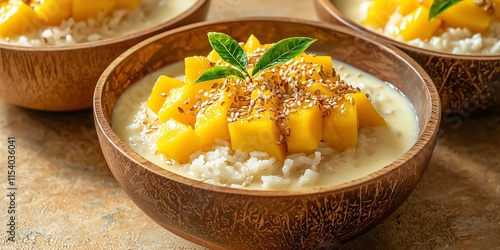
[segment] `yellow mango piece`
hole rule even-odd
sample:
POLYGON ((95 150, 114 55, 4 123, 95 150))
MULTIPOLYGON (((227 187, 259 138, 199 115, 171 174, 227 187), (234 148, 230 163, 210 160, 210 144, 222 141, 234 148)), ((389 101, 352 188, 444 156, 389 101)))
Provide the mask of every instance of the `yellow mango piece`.
POLYGON ((15 37, 24 34, 28 33, 40 26, 40 21, 34 9, 29 6, 21 1, 12 1, 8 2, 0 2, 0 37, 15 37))
POLYGON ((388 22, 391 16, 395 11, 398 5, 398 0, 373 0, 368 10, 367 15, 365 19, 362 23, 365 25, 370 26, 377 28, 383 28, 388 22))
POLYGON ((203 56, 194 56, 185 58, 185 80, 186 84, 193 85, 192 91, 189 100, 190 98, 191 107, 198 101, 205 101, 208 99, 205 92, 209 92, 212 88, 216 88, 219 84, 223 83, 224 79, 218 79, 204 82, 194 83, 204 72, 213 67, 213 65, 207 57, 203 56))
POLYGON ((420 4, 422 5, 428 9, 430 9, 432 4, 434 1, 435 0, 417 0, 422 3, 420 4))
POLYGON ((219 61, 219 60, 223 61, 222 60, 219 54, 214 50, 212 50, 207 56, 207 58, 210 62, 215 63, 219 61))
MULTIPOLYGON (((331 76, 335 77, 336 75, 333 70, 333 64, 331 56, 310 55, 304 53, 304 54, 296 58, 295 60, 301 60, 301 58, 304 58, 304 61, 309 63, 321 65, 321 68, 322 66, 324 72, 329 76, 331 76)), ((321 79, 321 75, 320 77, 316 72, 315 76, 313 73, 313 78, 318 80, 321 79)), ((319 69, 319 66, 314 68, 319 69)))
POLYGON ((138 6, 141 1, 142 0, 115 0, 114 9, 117 10, 122 9, 135 10, 138 6))
POLYGON ((170 92, 171 89, 180 87, 185 84, 183 81, 163 75, 160 75, 154 85, 150 95, 147 102, 148 106, 153 112, 157 114, 160 109, 165 101, 170 92))
POLYGON ((47 24, 56 26, 60 24, 63 20, 68 19, 71 15, 72 7, 72 0, 45 0, 34 8, 39 19, 47 24))
POLYGON ((72 16, 75 21, 84 21, 88 19, 97 17, 99 13, 108 14, 112 11, 115 4, 115 0, 73 0, 72 9, 72 16))
POLYGON ((435 31, 439 28, 441 24, 441 18, 436 18, 430 21, 428 19, 429 15, 429 11, 425 6, 420 6, 419 8, 407 15, 403 17, 403 19, 400 23, 395 29, 394 34, 396 36, 400 35, 404 40, 409 41, 418 38, 424 40, 428 39, 434 35, 435 31))
POLYGON ((433 2, 433 0, 422 0, 424 1, 418 0, 399 0, 397 10, 402 16, 405 16, 416 10, 418 7, 423 6, 427 8, 429 10, 433 2))
POLYGON ((157 148, 158 152, 163 154, 168 157, 180 163, 186 163, 190 162, 190 156, 194 153, 201 149, 202 145, 202 139, 194 132, 193 128, 180 122, 173 119, 168 119, 160 128, 160 135, 156 143, 157 148))
POLYGON ((268 116, 275 117, 274 113, 270 111, 260 112, 261 118, 254 118, 249 121, 241 119, 237 121, 228 124, 231 146, 232 150, 240 150, 248 153, 255 151, 266 152, 270 157, 274 157, 278 162, 283 162, 286 156, 286 144, 279 144, 281 133, 276 121, 270 119, 268 116))
POLYGON ((495 12, 494 11, 494 16, 497 21, 500 21, 500 0, 493 0, 493 5, 495 12))
MULTIPOLYGON (((194 83, 204 72, 213 67, 211 62, 207 57, 203 56, 193 56, 191 57, 186 57, 185 60, 185 71, 186 83, 194 83)), ((214 82, 216 81, 212 81, 210 82, 214 82)))
POLYGON ((334 96, 334 92, 330 90, 327 86, 320 82, 315 82, 309 87, 306 86, 305 90, 312 94, 317 95, 326 95, 330 97, 334 96))
POLYGON ((318 146, 323 134, 323 121, 322 112, 318 105, 315 105, 311 108, 304 108, 305 105, 296 111, 298 112, 292 113, 287 117, 288 134, 286 140, 288 153, 305 153, 307 154, 313 152, 318 146))
POLYGON ((198 101, 202 102, 207 100, 208 98, 204 93, 216 86, 213 84, 219 84, 223 79, 209 81, 197 83, 194 83, 204 72, 212 67, 210 62, 207 57, 201 56, 185 57, 185 74, 186 80, 184 85, 179 88, 175 88, 171 89, 158 113, 160 120, 165 121, 171 118, 173 118, 183 123, 194 127, 196 119, 196 114, 192 108, 198 101))
POLYGON ((454 5, 442 12, 439 16, 443 21, 443 25, 447 27, 462 28, 468 28, 471 32, 476 33, 485 31, 489 26, 491 22, 494 18, 494 16, 488 14, 480 7, 473 2, 473 0, 464 0, 454 5))
POLYGON ((246 53, 249 54, 253 53, 256 49, 262 46, 262 45, 258 39, 252 34, 251 34, 247 40, 243 47, 246 53))
POLYGON ((357 146, 359 125, 357 115, 356 108, 356 104, 351 104, 347 99, 343 99, 338 103, 339 107, 335 109, 332 109, 330 115, 324 117, 323 122, 323 136, 322 140, 328 143, 331 147, 337 151, 342 152, 349 148, 357 146), (343 110, 342 105, 344 108, 343 110))
POLYGON ((356 104, 356 110, 360 127, 369 127, 386 126, 386 121, 375 108, 372 104, 368 98, 365 93, 359 92, 346 95, 353 98, 356 104))
POLYGON ((204 139, 205 146, 209 146, 213 144, 216 139, 229 140, 230 136, 228 126, 228 111, 231 106, 234 102, 234 98, 228 96, 233 92, 228 92, 221 90, 220 97, 211 105, 207 106, 207 108, 197 114, 196 121, 194 127, 195 131, 200 137, 204 139))
POLYGON ((398 7, 397 10, 400 15, 405 16, 414 11, 421 5, 419 1, 420 0, 400 0, 398 4, 398 7))
POLYGON ((170 119, 174 119, 178 121, 187 125, 194 126, 196 117, 194 113, 190 111, 190 110, 194 103, 186 103, 187 100, 189 100, 193 93, 194 85, 186 83, 180 87, 175 88, 171 89, 158 113, 158 116, 161 121, 165 122, 170 119))

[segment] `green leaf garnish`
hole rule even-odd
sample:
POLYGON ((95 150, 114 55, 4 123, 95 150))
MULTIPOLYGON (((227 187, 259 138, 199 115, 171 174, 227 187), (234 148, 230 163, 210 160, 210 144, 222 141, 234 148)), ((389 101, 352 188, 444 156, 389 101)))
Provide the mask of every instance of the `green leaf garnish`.
POLYGON ((275 66, 277 66, 290 60, 297 56, 306 50, 316 39, 305 37, 294 37, 284 39, 269 47, 253 68, 251 77, 248 71, 248 57, 246 53, 239 43, 229 36, 225 34, 216 32, 209 32, 208 35, 209 41, 212 47, 226 63, 228 63, 234 67, 219 66, 213 67, 202 74, 195 82, 195 84, 201 82, 224 78, 238 78, 244 80, 248 77, 250 80, 265 70, 275 66))
POLYGON ((252 76, 256 76, 263 71, 272 67, 282 64, 304 52, 316 39, 309 38, 305 37, 294 37, 284 39, 278 42, 272 46, 264 53, 260 59, 256 64, 252 71, 252 76))
POLYGON ((242 47, 234 39, 227 35, 223 33, 213 32, 209 32, 208 35, 209 42, 214 50, 218 53, 221 59, 237 68, 243 72, 246 72, 248 61, 247 55, 242 47))
POLYGON ((231 67, 217 66, 216 66, 204 72, 195 82, 196 85, 196 83, 225 78, 238 78, 244 80, 245 80, 245 76, 237 69, 231 67))
POLYGON ((444 11, 450 7, 462 1, 463 0, 434 0, 430 8, 429 16, 428 20, 430 21, 432 20, 439 15, 444 11))

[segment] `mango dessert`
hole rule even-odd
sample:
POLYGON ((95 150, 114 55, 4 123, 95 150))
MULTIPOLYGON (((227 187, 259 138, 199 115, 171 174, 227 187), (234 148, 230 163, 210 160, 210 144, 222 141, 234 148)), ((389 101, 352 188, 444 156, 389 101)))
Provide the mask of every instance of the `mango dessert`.
POLYGON ((160 166, 177 173, 213 184, 244 188, 274 189, 293 188, 306 188, 337 184, 374 172, 404 153, 417 139, 418 129, 414 111, 408 101, 392 86, 338 61, 334 61, 330 56, 304 52, 316 39, 301 37, 284 39, 274 44, 263 44, 252 34, 245 43, 238 43, 223 33, 209 33, 209 41, 214 49, 208 55, 187 57, 184 62, 168 67, 145 80, 152 88, 141 102, 137 102, 138 91, 145 93, 144 83, 139 83, 121 97, 114 112, 113 124, 119 136, 129 143, 137 152, 160 166), (357 79, 357 86, 347 83, 345 79, 357 79), (178 74, 183 67, 184 74, 178 74))
POLYGON ((432 0, 356 0, 348 3, 341 3, 340 8, 350 18, 367 28, 383 34, 394 39, 422 48, 457 54, 473 54, 496 55, 500 54, 500 0, 463 0, 459 1, 451 0, 436 1, 432 0))
POLYGON ((163 0, 102 0, 98 1, 78 0, 6 0, 0 2, 0 42, 28 46, 38 46, 61 45, 95 41, 126 34, 161 23, 174 15, 173 10, 180 9, 193 4, 194 0, 187 0, 177 5, 171 1, 163 0))

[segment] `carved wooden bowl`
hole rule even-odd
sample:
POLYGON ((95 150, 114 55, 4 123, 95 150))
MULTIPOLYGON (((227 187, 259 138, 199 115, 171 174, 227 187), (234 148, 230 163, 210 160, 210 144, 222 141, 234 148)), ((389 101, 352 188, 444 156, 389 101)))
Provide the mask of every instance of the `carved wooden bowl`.
POLYGON ((198 23, 175 29, 146 40, 130 49, 119 57, 105 70, 96 87, 94 98, 94 114, 99 141, 106 160, 117 182, 138 207, 153 220, 166 229, 186 239, 213 249, 310 249, 318 247, 331 247, 354 238, 378 224, 393 212, 408 197, 419 181, 428 163, 435 146, 440 118, 440 105, 437 91, 429 77, 417 63, 396 48, 367 40, 360 35, 344 27, 301 20, 263 17, 198 23), (213 31, 224 32, 239 41, 245 41, 250 34, 254 34, 264 43, 274 42, 290 36, 307 36, 319 39, 308 50, 327 54, 377 76, 394 84, 406 95, 413 104, 418 116, 420 137, 413 147, 389 165, 370 175, 344 184, 298 191, 245 190, 212 185, 180 176, 159 167, 139 155, 117 136, 111 125, 113 110, 118 99, 129 87, 152 72, 191 55, 205 55, 211 50, 206 34, 213 31))
POLYGON ((472 113, 486 113, 492 110, 500 108, 500 55, 456 55, 423 49, 397 41, 365 28, 349 18, 338 9, 335 4, 341 0, 315 0, 315 7, 319 17, 324 21, 345 26, 357 31, 372 35, 386 42, 394 45, 401 49, 419 63, 427 72, 431 77, 437 88, 440 96, 443 112, 447 114, 457 114, 468 115, 472 113))
POLYGON ((205 20, 210 0, 199 0, 186 11, 159 25, 125 36, 98 41, 65 46, 39 47, 29 47, 6 44, 0 44, 0 101, 36 110, 53 111, 71 111, 85 109, 92 107, 92 96, 97 81, 104 70, 116 57, 130 47, 147 38, 167 30, 187 24, 205 20))

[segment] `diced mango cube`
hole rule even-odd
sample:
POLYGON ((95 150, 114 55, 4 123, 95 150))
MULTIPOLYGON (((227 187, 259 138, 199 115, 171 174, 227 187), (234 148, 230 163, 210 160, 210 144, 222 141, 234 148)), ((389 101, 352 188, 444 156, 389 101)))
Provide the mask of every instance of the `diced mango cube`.
POLYGON ((122 9, 135 10, 138 6, 141 1, 142 0, 115 0, 114 10, 122 9))
MULTIPOLYGON (((333 70, 333 64, 331 56, 310 55, 304 53, 304 54, 297 58, 296 60, 300 60, 300 58, 304 58, 304 61, 307 62, 314 64, 321 65, 316 67, 316 72, 321 66, 323 70, 327 75, 327 76, 331 76, 335 77, 336 75, 333 70)), ((321 76, 317 75, 316 78, 313 74, 313 78, 318 80, 321 79, 321 76)))
POLYGON ((255 151, 266 152, 270 157, 274 157, 278 162, 283 162, 286 155, 286 143, 279 144, 281 138, 281 133, 276 121, 270 119, 268 116, 275 117, 274 113, 270 111, 260 112, 261 118, 254 118, 249 121, 242 119, 228 124, 231 146, 232 150, 240 150, 244 152, 251 152, 255 151))
POLYGON ((428 9, 430 9, 431 6, 433 2, 433 0, 399 0, 397 11, 403 16, 405 16, 416 10, 416 9, 422 5, 428 9))
POLYGON ((186 57, 185 60, 185 71, 186 83, 194 83, 204 72, 213 67, 210 60, 207 57, 203 56, 193 56, 191 57, 186 57))
POLYGON ((420 4, 419 0, 399 0, 398 6, 397 10, 400 15, 405 16, 414 11, 420 6, 420 4))
POLYGON ((367 17, 363 20, 362 24, 378 28, 383 28, 388 22, 391 16, 397 8, 398 4, 398 0, 373 0, 369 8, 368 7, 367 17))
POLYGON ((500 21, 500 0, 493 0, 493 5, 495 12, 494 11, 494 16, 497 21, 500 21))
POLYGON ((472 33, 482 32, 486 30, 489 26, 494 17, 493 15, 489 15, 479 6, 475 4, 473 0, 464 0, 459 2, 442 12, 439 17, 443 20, 443 24, 448 27, 463 28, 468 28, 472 33))
MULTIPOLYGON (((218 79, 209 81, 201 82, 195 84, 194 82, 206 71, 213 67, 212 62, 207 57, 203 56, 194 56, 185 58, 185 78, 186 84, 194 85, 191 96, 190 97, 192 102, 193 100, 204 101, 208 98, 203 94, 201 92, 202 89, 208 91, 214 87, 211 87, 217 85, 224 81, 224 79, 218 79)), ((194 102, 191 103, 194 104, 194 102)))
POLYGON ((186 83, 180 87, 175 88, 171 89, 158 113, 158 116, 161 121, 165 122, 170 119, 174 119, 180 122, 193 127, 196 119, 195 114, 192 112, 190 110, 193 105, 189 100, 193 92, 194 85, 186 83))
POLYGON ((261 47, 262 45, 258 39, 252 34, 251 34, 247 40, 243 47, 246 53, 249 54, 253 53, 256 49, 261 47))
POLYGON ((286 140, 288 153, 305 153, 307 154, 313 152, 318 147, 323 135, 323 121, 322 112, 319 106, 315 105, 310 108, 304 108, 305 104, 294 113, 290 113, 287 118, 287 133, 288 134, 286 140))
POLYGON ((210 62, 215 63, 222 59, 218 53, 214 50, 212 50, 207 56, 207 58, 210 62))
POLYGON ((332 109, 330 115, 323 118, 323 141, 327 142, 331 147, 337 151, 342 152, 349 148, 357 146, 359 126, 356 109, 356 103, 352 104, 347 99, 343 99, 338 102, 338 108, 332 109))
POLYGON ((196 121, 194 127, 197 134, 204 139, 205 146, 209 146, 214 143, 215 139, 229 140, 230 138, 228 126, 228 111, 231 106, 234 102, 234 98, 230 97, 231 92, 227 92, 223 90, 220 90, 220 97, 214 101, 211 105, 207 106, 204 110, 197 114, 196 121))
POLYGON ((159 153, 161 153, 170 158, 180 163, 186 163, 190 162, 190 156, 194 153, 201 149, 202 145, 202 138, 197 135, 191 127, 173 119, 169 119, 161 126, 160 131, 160 135, 156 143, 157 148, 159 153))
POLYGON ((28 5, 21 1, 12 1, 8 2, 0 2, 0 37, 14 37, 19 35, 28 33, 35 29, 40 25, 40 21, 34 9, 28 5))
POLYGON ((364 92, 358 92, 346 95, 353 98, 356 104, 356 111, 358 116, 359 126, 362 127, 369 127, 386 126, 386 121, 375 108, 372 104, 364 92))
POLYGON ((108 14, 112 11, 115 4, 115 0, 101 0, 97 1, 81 0, 73 0, 72 7, 72 16, 75 21, 84 21, 88 19, 97 17, 99 13, 108 14))
POLYGON ((71 16, 72 7, 72 0, 45 0, 35 7, 36 13, 39 19, 43 21, 49 25, 58 25, 64 20, 71 16))
POLYGON ((185 84, 183 81, 163 75, 160 75, 154 85, 151 93, 149 97, 147 102, 148 106, 153 112, 157 114, 160 109, 165 101, 170 92, 171 89, 180 87, 185 84))
POLYGON ((314 82, 310 87, 306 86, 305 90, 312 94, 317 95, 325 95, 329 97, 333 97, 334 93, 332 90, 330 90, 328 86, 320 82, 314 82))
POLYGON ((403 19, 395 29, 394 34, 396 36, 400 35, 404 40, 409 41, 418 38, 425 40, 431 38, 442 22, 440 18, 436 18, 430 21, 428 19, 429 15, 429 11, 425 6, 420 6, 419 8, 407 15, 403 17, 403 19))
POLYGON ((428 9, 430 9, 432 4, 433 4, 434 0, 419 0, 417 1, 421 2, 422 5, 428 9))

